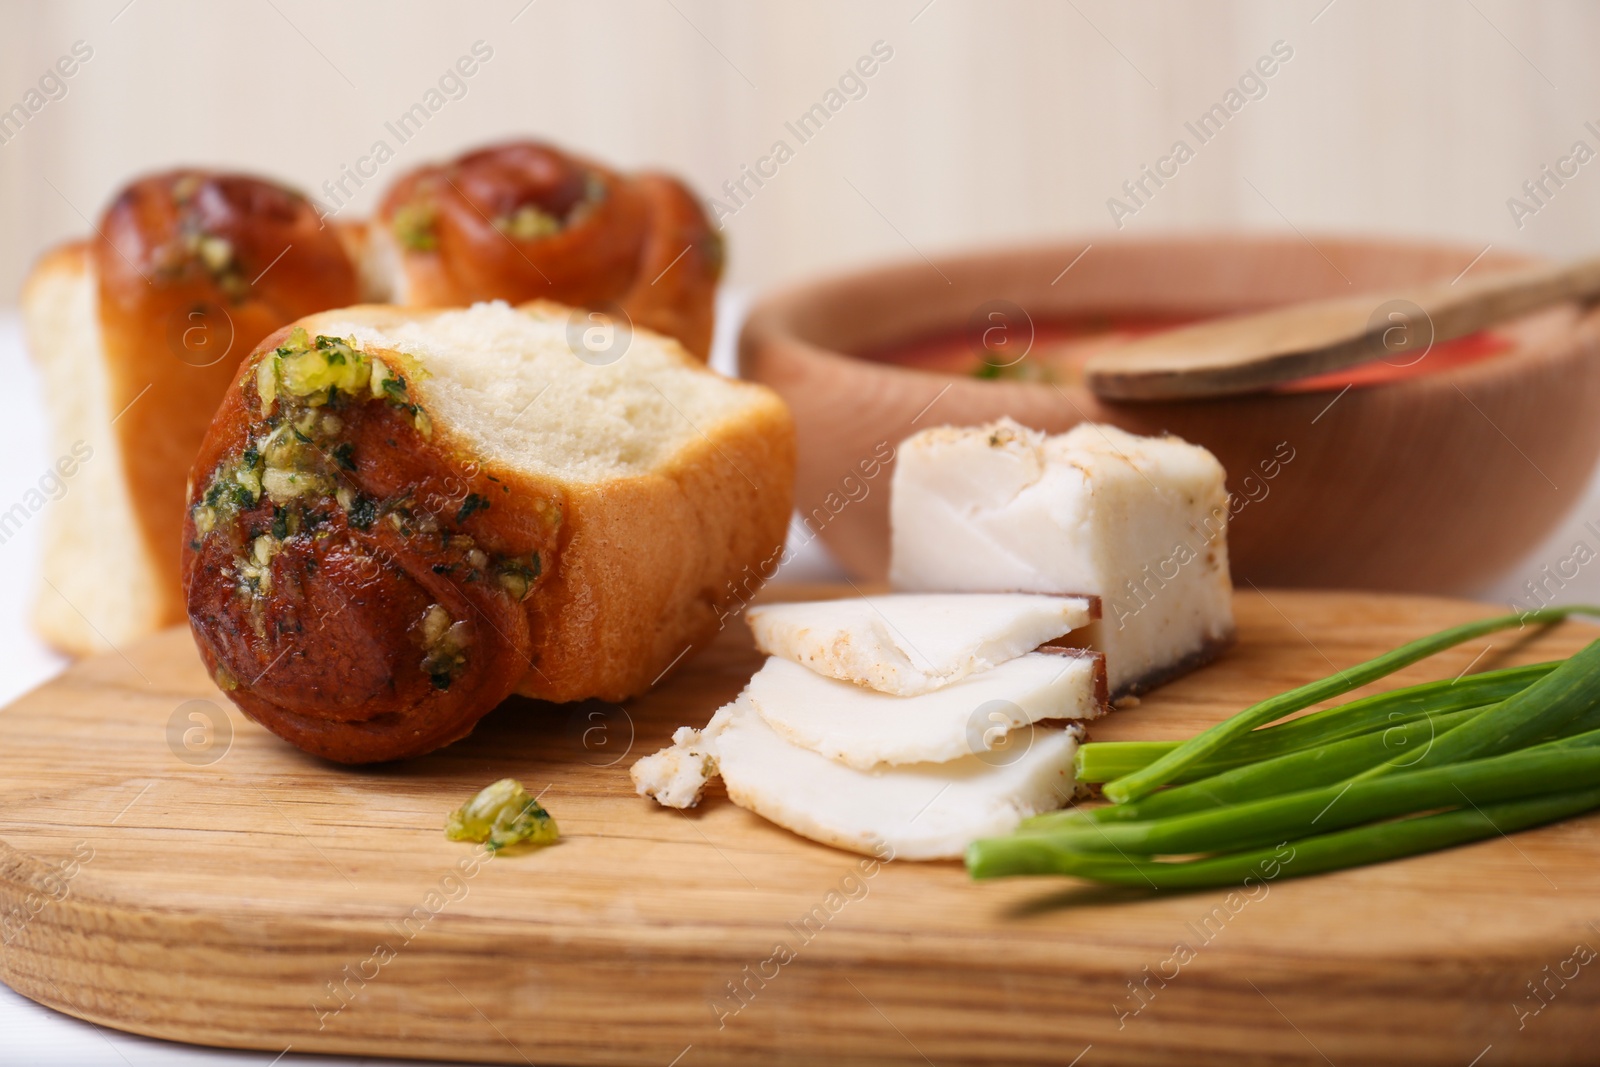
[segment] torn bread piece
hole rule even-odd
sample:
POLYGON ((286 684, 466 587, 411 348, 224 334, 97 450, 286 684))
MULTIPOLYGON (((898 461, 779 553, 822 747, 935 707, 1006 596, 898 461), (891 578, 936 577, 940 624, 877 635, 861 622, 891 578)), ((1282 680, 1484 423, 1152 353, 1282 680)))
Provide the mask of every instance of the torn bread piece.
POLYGON ((787 660, 773 657, 755 674, 743 695, 771 728, 788 741, 850 767, 865 771, 884 764, 942 763, 974 755, 1002 758, 1017 742, 1009 732, 1048 719, 1090 720, 1106 712, 1107 693, 1102 655, 1075 649, 1056 652, 1030 652, 931 693, 913 697, 897 697, 821 676, 787 660))
POLYGON ((767 604, 750 608, 745 614, 760 651, 800 664, 823 676, 899 696, 923 695, 1023 655, 1085 626, 1100 615, 1097 597, 1002 594, 895 594, 810 602, 767 604))
POLYGON ((899 445, 891 499, 892 549, 890 580, 897 589, 917 591, 1019 591, 1100 595, 1104 617, 1070 640, 1105 652, 1113 698, 1140 693, 1212 659, 1234 636, 1226 535, 1229 512, 1224 469, 1209 452, 1175 437, 1140 437, 1110 426, 1086 423, 1053 437, 1004 419, 984 427, 941 427, 916 434, 899 445))
POLYGON ((848 767, 788 741, 771 728, 744 694, 718 712, 703 731, 679 730, 673 746, 636 763, 631 774, 640 792, 677 808, 698 774, 695 800, 710 774, 720 773, 732 801, 800 835, 825 844, 882 858, 919 860, 959 858, 971 840, 1011 832, 1026 817, 1062 806, 1074 794, 1073 762, 1080 736, 1078 727, 1031 729, 1028 744, 1000 757, 968 756, 948 763, 919 763, 864 771, 848 767))

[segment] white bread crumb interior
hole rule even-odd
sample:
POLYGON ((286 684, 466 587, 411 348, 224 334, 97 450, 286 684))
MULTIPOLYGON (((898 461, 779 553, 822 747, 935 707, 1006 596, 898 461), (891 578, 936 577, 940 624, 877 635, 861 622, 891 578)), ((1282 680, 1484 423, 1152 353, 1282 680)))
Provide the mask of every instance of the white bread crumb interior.
MULTIPOLYGON (((96 279, 86 247, 70 246, 52 254, 48 269, 38 269, 22 301, 31 348, 54 357, 36 360, 50 417, 52 461, 75 456, 80 460, 62 495, 42 511, 45 524, 40 582, 33 609, 33 624, 50 643, 80 656, 105 651, 160 627, 168 610, 164 561, 154 558, 139 527, 136 500, 124 470, 121 440, 116 431, 111 376, 100 337, 96 279)), ((8 538, 21 521, 36 521, 13 507, 0 528, 8 538)))
MULTIPOLYGON (((342 323, 336 314, 319 317, 319 332, 354 338, 361 349, 389 348, 419 358, 430 376, 415 385, 437 425, 448 425, 486 459, 572 482, 595 484, 651 471, 687 444, 698 442, 719 423, 742 414, 755 398, 753 387, 709 374, 671 339, 635 330, 621 355, 607 363, 601 353, 587 359, 568 335, 601 328, 585 317, 574 320, 567 309, 552 305, 528 305, 519 310, 495 301, 381 327, 358 317, 342 323)), ((607 338, 596 345, 611 348, 607 338)))

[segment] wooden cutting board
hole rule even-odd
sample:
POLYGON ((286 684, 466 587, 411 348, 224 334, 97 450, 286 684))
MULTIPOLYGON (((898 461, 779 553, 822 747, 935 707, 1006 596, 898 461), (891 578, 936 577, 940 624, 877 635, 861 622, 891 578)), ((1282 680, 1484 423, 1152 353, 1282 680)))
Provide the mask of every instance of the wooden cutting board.
MULTIPOLYGON (((633 795, 626 768, 682 724, 701 725, 758 666, 743 626, 733 627, 656 692, 623 708, 508 703, 463 744, 402 766, 352 771, 303 757, 239 716, 212 686, 182 630, 80 664, 0 713, 0 978, 37 1002, 117 1029, 210 1045, 515 1063, 724 1064, 1189 1063, 1477 1064, 1594 1062, 1600 988, 1600 819, 1585 819, 1410 861, 1227 892, 1155 896, 1051 879, 972 884, 957 863, 880 864, 796 838, 712 794, 691 814, 670 812, 633 795), (555 848, 473 864, 474 848, 442 837, 445 814, 481 786, 511 774, 539 793, 566 835, 555 848)), ((1238 596, 1240 643, 1221 660, 1095 727, 1100 739, 1183 737, 1252 701, 1493 608, 1439 599, 1279 592, 1238 596)), ((1393 678, 1392 685, 1567 654, 1600 632, 1575 623, 1474 643, 1393 678)))

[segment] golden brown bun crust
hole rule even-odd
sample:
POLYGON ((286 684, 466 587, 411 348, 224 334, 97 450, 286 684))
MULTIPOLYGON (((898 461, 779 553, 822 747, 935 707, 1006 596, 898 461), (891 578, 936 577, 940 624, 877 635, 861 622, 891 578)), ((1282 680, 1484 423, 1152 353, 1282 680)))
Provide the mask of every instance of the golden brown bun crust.
MULTIPOLYGON (((308 445, 316 473, 349 494, 343 504, 321 491, 300 500, 298 528, 286 536, 282 518, 264 496, 205 534, 198 527, 195 508, 209 501, 219 474, 273 427, 262 411, 253 371, 257 358, 287 337, 287 329, 268 339, 242 369, 205 438, 193 474, 182 573, 191 626, 206 665, 247 715, 305 750, 342 762, 371 762, 419 755, 465 735, 479 718, 513 691, 555 700, 622 699, 639 694, 713 632, 731 604, 768 573, 782 547, 792 502, 795 437, 786 407, 767 390, 745 385, 753 401, 739 417, 701 428, 705 434, 653 472, 590 486, 483 462, 445 425, 423 437, 406 408, 380 400, 337 402, 338 433, 308 445), (427 669, 418 629, 435 604, 466 626, 465 659, 442 689, 427 669), (240 590, 256 539, 265 533, 281 543, 270 554, 266 589, 240 590), (537 560, 535 577, 519 597, 495 579, 505 562, 537 560), (376 513, 362 516, 348 504, 366 500, 376 513)), ((301 322, 313 338, 323 323, 365 320, 379 327, 439 314, 371 306, 311 316, 301 322)), ((406 395, 427 410, 426 382, 406 395)), ((680 351, 683 366, 700 366, 680 351)))
POLYGON ((242 357, 264 336, 309 312, 358 300, 355 267, 331 229, 320 228, 316 212, 304 198, 268 181, 243 175, 180 169, 136 180, 124 189, 103 214, 90 248, 98 287, 100 330, 118 439, 138 522, 151 554, 168 576, 161 586, 173 600, 162 616, 169 624, 183 618, 175 579, 187 470, 242 357))
POLYGON ((711 439, 685 449, 665 471, 573 494, 563 529, 559 567, 528 601, 532 628, 541 636, 535 652, 535 666, 517 688, 521 694, 560 702, 591 698, 619 701, 645 692, 668 668, 684 662, 691 647, 701 647, 774 568, 784 545, 792 507, 795 449, 792 419, 781 401, 772 395, 759 409, 721 427, 701 427, 711 439))
POLYGON ((541 298, 626 315, 635 325, 674 337, 702 361, 709 351, 714 317, 714 290, 722 268, 722 242, 691 192, 674 178, 651 174, 627 176, 542 143, 521 140, 479 150, 442 165, 429 165, 405 175, 389 190, 376 216, 388 240, 398 240, 405 303, 420 307, 459 306, 497 298, 514 304, 541 298), (550 224, 552 232, 518 229, 518 211, 531 209, 550 224))

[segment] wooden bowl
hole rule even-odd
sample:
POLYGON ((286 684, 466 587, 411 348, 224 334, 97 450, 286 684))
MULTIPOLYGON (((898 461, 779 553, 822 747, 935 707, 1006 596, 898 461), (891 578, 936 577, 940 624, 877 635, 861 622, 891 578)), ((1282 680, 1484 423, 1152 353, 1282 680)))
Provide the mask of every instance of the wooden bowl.
MULTIPOLYGON (((1005 415, 1051 433, 1091 419, 1145 434, 1171 432, 1211 449, 1229 471, 1231 556, 1236 582, 1278 586, 1343 587, 1447 593, 1480 589, 1528 552, 1580 500, 1600 446, 1600 312, 1560 305, 1494 330, 1495 354, 1461 363, 1431 353, 1397 379, 1345 386, 1338 381, 1264 395, 1172 403, 1101 402, 1064 369, 1051 381, 990 380, 890 363, 871 355, 928 338, 975 336, 989 320, 1003 326, 1013 352, 1033 329, 1086 318, 1196 319, 1326 296, 1453 278, 1473 261, 1477 248, 1416 242, 1290 235, 1108 240, 1059 244, 913 261, 805 284, 771 295, 753 308, 740 340, 741 373, 776 389, 793 408, 801 448, 796 500, 810 536, 820 537, 853 577, 876 581, 888 572, 888 490, 894 445, 912 433, 937 424, 979 424, 1005 415)), ((1490 251, 1471 267, 1476 272, 1527 265, 1530 257, 1490 251)))

